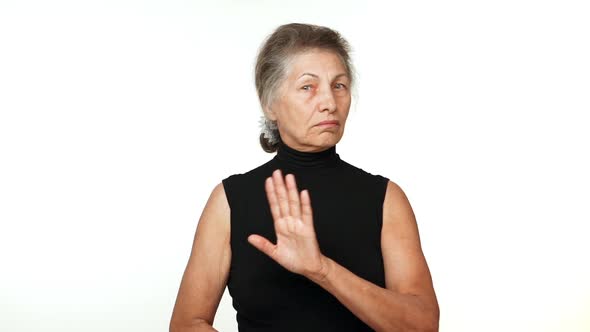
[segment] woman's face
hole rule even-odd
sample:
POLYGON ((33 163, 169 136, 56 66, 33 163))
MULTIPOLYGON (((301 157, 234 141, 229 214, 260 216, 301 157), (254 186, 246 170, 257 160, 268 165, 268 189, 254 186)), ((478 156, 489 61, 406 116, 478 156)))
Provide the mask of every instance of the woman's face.
POLYGON ((278 92, 278 97, 267 113, 270 120, 276 120, 282 140, 288 145, 298 150, 312 152, 322 151, 336 144, 342 137, 351 102, 350 79, 346 73, 346 69, 336 54, 329 51, 315 49, 295 56, 289 68, 287 75, 278 92), (338 121, 337 125, 320 125, 321 121, 338 121))

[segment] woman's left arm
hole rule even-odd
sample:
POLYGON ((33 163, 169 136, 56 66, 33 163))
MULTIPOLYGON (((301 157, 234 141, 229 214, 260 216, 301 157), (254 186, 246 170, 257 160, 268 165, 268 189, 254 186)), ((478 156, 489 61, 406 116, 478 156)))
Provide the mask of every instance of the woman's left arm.
POLYGON ((266 179, 265 185, 277 238, 276 244, 257 234, 252 234, 247 238, 250 243, 290 271, 307 277, 331 293, 356 316, 376 331, 398 332, 405 331, 434 332, 438 331, 439 309, 429 270, 422 252, 417 225, 414 214, 407 198, 399 186, 389 180, 383 206, 383 224, 381 233, 382 253, 384 264, 386 289, 359 277, 333 260, 323 255, 319 247, 313 223, 313 214, 308 190, 298 191, 294 176, 290 174, 283 179, 282 170, 275 170, 270 178, 266 179))
POLYGON ((383 207, 383 224, 381 236, 382 257, 384 261, 386 288, 381 287, 356 275, 330 258, 322 255, 322 268, 315 272, 304 275, 332 294, 357 317, 375 330, 392 332, 401 331, 438 331, 439 319, 439 308, 428 266, 422 252, 416 220, 410 204, 402 189, 395 182, 389 181, 383 207))

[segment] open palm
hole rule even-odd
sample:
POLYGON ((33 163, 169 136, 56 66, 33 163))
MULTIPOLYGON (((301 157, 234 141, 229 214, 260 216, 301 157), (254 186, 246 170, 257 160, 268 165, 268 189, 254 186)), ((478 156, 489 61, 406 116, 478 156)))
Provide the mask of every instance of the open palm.
POLYGON ((322 254, 319 247, 314 227, 312 209, 309 193, 306 189, 299 193, 293 174, 287 174, 284 182, 281 170, 277 169, 265 180, 265 188, 275 228, 277 241, 276 245, 260 235, 252 234, 248 237, 249 243, 266 254, 289 271, 304 275, 316 273, 322 270, 322 254))

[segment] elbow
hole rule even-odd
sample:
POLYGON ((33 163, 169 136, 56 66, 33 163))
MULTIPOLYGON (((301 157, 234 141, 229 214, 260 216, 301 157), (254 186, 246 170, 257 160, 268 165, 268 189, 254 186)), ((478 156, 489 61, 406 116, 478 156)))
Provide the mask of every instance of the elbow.
POLYGON ((433 323, 424 328, 419 330, 421 332, 439 332, 438 323, 433 323))
MULTIPOLYGON (((406 326, 402 331, 423 332, 439 332, 439 310, 437 306, 427 310, 423 309, 419 314, 413 316, 411 320, 406 320, 406 326)), ((393 329, 389 330, 392 331, 393 329)))
MULTIPOLYGON (((418 322, 414 322, 407 325, 407 328, 403 331, 422 332, 439 332, 438 320, 435 320, 431 318, 424 318, 418 322)), ((393 330, 389 330, 387 331, 391 331, 393 330)))
POLYGON ((212 326, 212 322, 199 318, 197 318, 190 321, 189 323, 185 322, 180 322, 173 319, 170 321, 169 328, 169 332, 202 331, 216 331, 212 326))
POLYGON ((427 311, 425 310, 418 314, 416 313, 410 317, 408 315, 403 323, 399 321, 399 317, 396 321, 390 321, 388 325, 381 327, 378 331, 388 332, 391 331, 400 331, 423 332, 439 332, 439 311, 437 306, 436 308, 427 311))
POLYGON ((438 306, 436 306, 436 307, 429 311, 427 313, 423 319, 420 328, 416 330, 418 331, 423 332, 438 332, 439 330, 439 319, 440 315, 438 306))

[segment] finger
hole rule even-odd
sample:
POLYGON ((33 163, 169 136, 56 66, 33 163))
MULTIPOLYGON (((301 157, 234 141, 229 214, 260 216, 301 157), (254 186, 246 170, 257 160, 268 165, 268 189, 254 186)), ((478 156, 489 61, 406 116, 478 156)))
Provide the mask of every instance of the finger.
POLYGON ((309 191, 306 189, 301 192, 301 219, 304 223, 313 225, 313 213, 309 191))
POLYGON ((259 235, 254 234, 250 234, 247 239, 250 244, 270 257, 274 259, 274 257, 276 250, 276 245, 272 244, 270 241, 263 237, 259 235))
POLYGON ((274 182, 272 177, 268 177, 265 182, 265 188, 267 196, 269 203, 271 214, 275 222, 281 218, 281 213, 274 186, 274 182))
POLYGON ((287 174, 285 178, 287 188, 289 204, 290 208, 291 216, 295 217, 295 218, 299 219, 301 215, 301 209, 300 204, 299 193, 296 182, 294 174, 287 174))
POLYGON ((284 182, 282 172, 279 168, 273 172, 273 183, 277 197, 278 202, 281 212, 281 216, 285 217, 290 215, 289 205, 286 188, 284 182))

